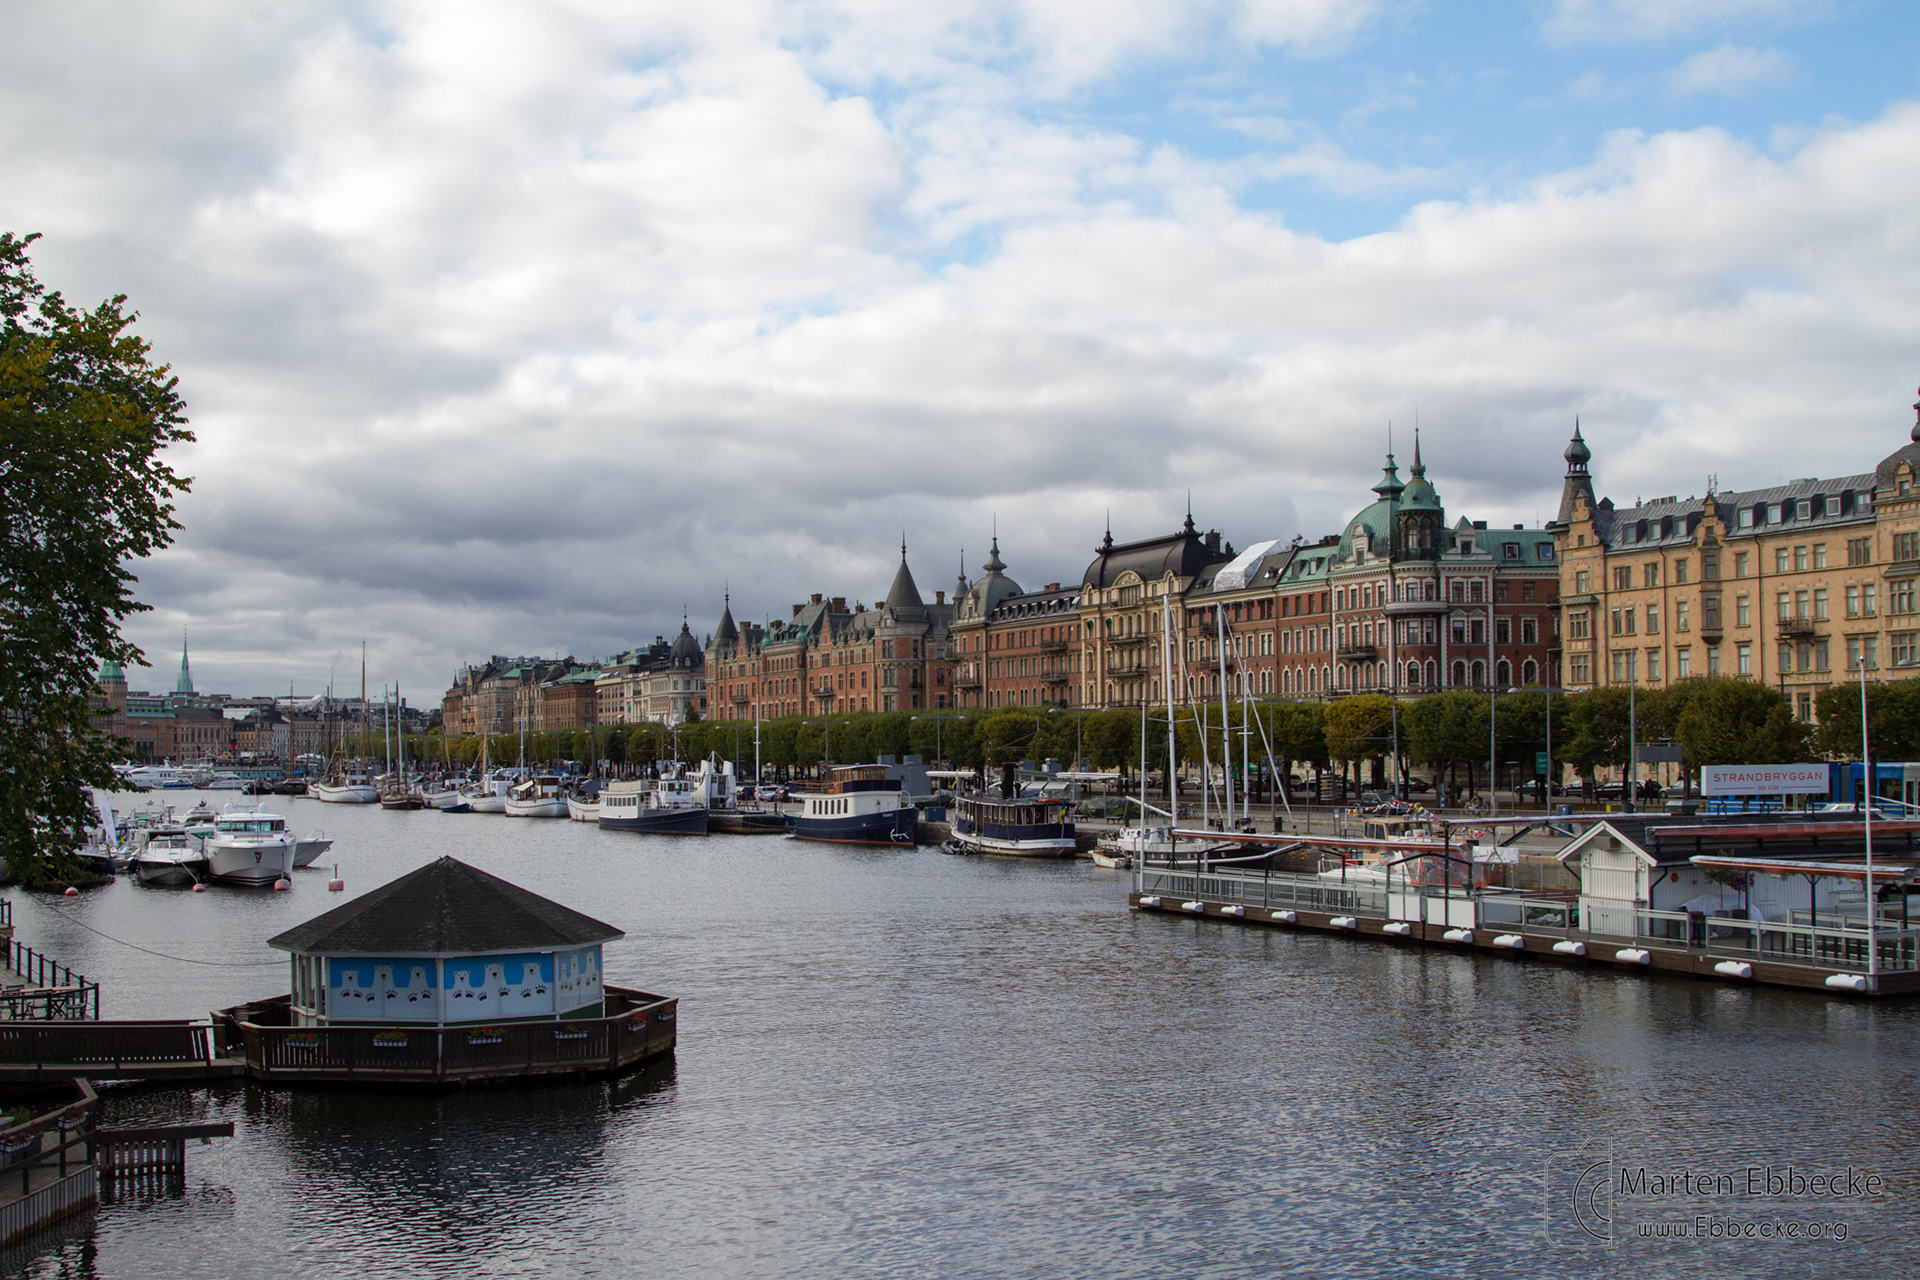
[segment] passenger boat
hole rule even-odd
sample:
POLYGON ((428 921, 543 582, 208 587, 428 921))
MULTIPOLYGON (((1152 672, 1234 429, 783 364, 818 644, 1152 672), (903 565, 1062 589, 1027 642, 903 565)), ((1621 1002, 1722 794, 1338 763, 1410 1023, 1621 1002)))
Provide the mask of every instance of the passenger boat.
POLYGON ((737 782, 731 761, 720 760, 715 753, 702 762, 694 777, 708 808, 708 830, 729 834, 785 834, 787 825, 778 811, 756 807, 742 808, 738 802, 743 793, 737 782))
POLYGON ((571 820, 583 822, 597 822, 600 811, 600 804, 597 796, 577 793, 566 796, 568 816, 571 820))
POLYGON ((249 785, 248 780, 236 773, 228 771, 216 771, 208 778, 198 783, 199 789, 214 791, 226 790, 235 791, 245 791, 249 785))
POLYGON ((297 840, 287 829, 285 817, 267 812, 263 806, 228 804, 215 821, 215 830, 203 843, 209 878, 221 882, 260 886, 288 877, 293 867, 297 840))
POLYGON ((954 840, 981 853, 1026 857, 1074 857, 1077 853, 1077 837, 1064 800, 1015 796, 1010 798, 967 797, 959 800, 952 827, 954 840))
POLYGON ((540 775, 526 780, 509 791, 505 800, 504 811, 507 816, 539 818, 564 818, 568 816, 567 800, 562 791, 562 779, 553 775, 540 775))
POLYGON ((903 801, 901 779, 888 776, 888 766, 875 764, 833 768, 825 790, 807 795, 800 811, 784 817, 790 835, 799 839, 841 843, 914 845, 917 810, 903 801))
POLYGON ((120 771, 122 781, 129 786, 150 789, 190 789, 192 785, 192 774, 185 770, 163 765, 144 765, 120 771))
POLYGON ((597 822, 602 829, 675 834, 707 834, 708 811, 701 799, 695 779, 667 778, 656 780, 649 779, 606 783, 601 789, 597 822))

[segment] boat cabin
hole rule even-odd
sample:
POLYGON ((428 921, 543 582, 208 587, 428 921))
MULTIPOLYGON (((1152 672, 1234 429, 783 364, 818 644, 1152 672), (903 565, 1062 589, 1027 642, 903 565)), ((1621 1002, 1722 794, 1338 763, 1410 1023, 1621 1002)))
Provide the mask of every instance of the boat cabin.
POLYGON ((602 944, 623 936, 622 931, 450 857, 444 857, 269 940, 268 945, 291 954, 293 1025, 320 1026, 357 1023, 449 1025, 601 1017, 605 1001, 602 968, 602 944))

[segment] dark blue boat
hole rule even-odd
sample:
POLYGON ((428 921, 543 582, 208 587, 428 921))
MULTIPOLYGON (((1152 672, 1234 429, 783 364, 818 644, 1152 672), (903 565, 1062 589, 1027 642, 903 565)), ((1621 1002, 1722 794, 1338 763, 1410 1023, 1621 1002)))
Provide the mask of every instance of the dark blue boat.
POLYGON ((604 829, 670 834, 706 834, 708 830, 708 811, 693 780, 680 778, 668 778, 655 781, 609 783, 600 789, 597 824, 604 829))
POLYGON ((827 787, 821 792, 807 795, 800 811, 786 816, 787 829, 794 838, 828 842, 879 845, 914 845, 917 810, 902 801, 900 779, 889 776, 885 765, 861 765, 833 769, 827 787))

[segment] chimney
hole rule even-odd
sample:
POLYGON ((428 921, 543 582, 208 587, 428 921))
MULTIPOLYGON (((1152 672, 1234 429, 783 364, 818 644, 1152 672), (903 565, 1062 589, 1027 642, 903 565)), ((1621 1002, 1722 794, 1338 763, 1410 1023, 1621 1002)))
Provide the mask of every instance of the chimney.
POLYGON ((1213 551, 1218 551, 1220 546, 1220 533, 1216 530, 1211 530, 1205 535, 1204 543, 1208 550, 1213 551))
POLYGON ((837 597, 832 599, 832 612, 845 614, 847 612, 845 598, 837 597))
POLYGON ((813 593, 810 598, 812 605, 818 605, 822 603, 823 597, 821 593, 813 593))
POLYGON ((936 604, 945 604, 945 590, 936 590, 936 604))
POLYGON ((798 603, 792 606, 792 616, 796 617, 799 616, 806 606, 798 603))
POLYGON ((1047 584, 1043 589, 1047 591, 1056 591, 1060 589, 1061 584, 1057 582, 1047 584))

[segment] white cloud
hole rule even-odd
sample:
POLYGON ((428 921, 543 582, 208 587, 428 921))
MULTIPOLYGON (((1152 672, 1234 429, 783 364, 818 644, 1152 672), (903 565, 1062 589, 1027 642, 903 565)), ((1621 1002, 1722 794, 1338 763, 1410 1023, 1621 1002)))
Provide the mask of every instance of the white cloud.
MULTIPOLYGON (((949 57, 950 16, 928 19, 922 89, 855 94, 823 85, 824 45, 790 38, 791 10, 722 2, 661 17, 578 5, 556 24, 530 26, 519 7, 399 8, 372 34, 322 9, 231 10, 179 31, 172 18, 35 9, 0 95, 1 227, 48 232, 36 256, 45 280, 80 300, 126 290, 183 383, 201 440, 182 461, 197 478, 178 548, 139 569, 153 613, 137 635, 165 655, 190 623, 202 678, 233 690, 312 686, 368 636, 377 672, 425 692, 463 658, 496 652, 600 654, 677 627, 682 604, 710 626, 726 582, 739 616, 777 615, 815 589, 870 600, 885 590, 903 523, 924 590, 948 586, 962 547, 977 566, 996 512, 1003 551, 1024 583, 1068 579, 1086 563, 1108 508, 1123 539, 1172 527, 1192 486, 1198 517, 1236 542, 1336 528, 1373 480, 1386 424, 1421 412, 1428 465, 1454 511, 1508 521, 1553 508, 1565 427, 1581 411, 1611 492, 1667 492, 1713 470, 1731 485, 1862 468, 1904 440, 1920 257, 1911 211, 1920 200, 1920 110, 1906 104, 1865 125, 1831 125, 1772 157, 1716 131, 1611 137, 1588 164, 1516 190, 1420 206, 1383 233, 1329 242, 1235 203, 1245 185, 1284 176, 1360 193, 1407 189, 1433 175, 1377 165, 1301 132, 1286 151, 1221 162, 1146 143, 1112 124, 1037 119, 1015 100, 1031 82, 949 57)), ((846 6, 831 40, 913 46, 910 17, 846 6)), ((1171 9, 1120 12, 1143 33, 1171 9)))
POLYGON ((1555 0, 1544 22, 1544 33, 1555 43, 1625 43, 1672 38, 1703 30, 1759 23, 1780 24, 1808 20, 1831 10, 1831 0, 1555 0))
POLYGON ((1792 57, 1777 49, 1725 44, 1690 57, 1667 74, 1669 90, 1679 96, 1710 94, 1739 97, 1758 89, 1789 83, 1796 75, 1796 64, 1792 57))

